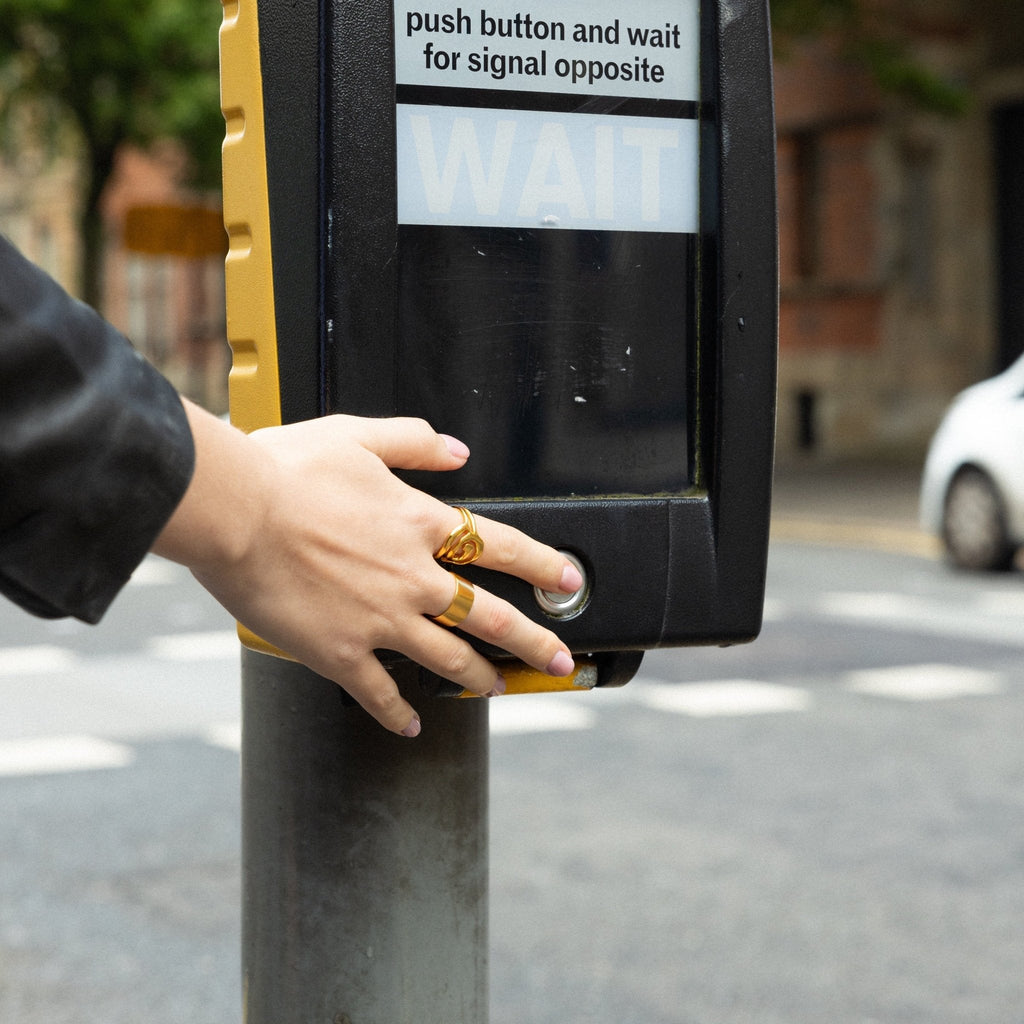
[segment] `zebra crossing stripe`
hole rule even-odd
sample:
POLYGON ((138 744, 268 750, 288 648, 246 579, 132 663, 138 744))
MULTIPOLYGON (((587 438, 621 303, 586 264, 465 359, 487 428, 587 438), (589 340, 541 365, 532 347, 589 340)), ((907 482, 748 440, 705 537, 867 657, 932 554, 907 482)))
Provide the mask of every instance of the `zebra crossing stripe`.
POLYGON ((73 651, 57 645, 42 644, 5 647, 0 648, 0 676, 13 676, 63 673, 71 669, 79 662, 79 658, 73 651))
POLYGON ((811 703, 811 695, 807 690, 790 686, 742 679, 699 683, 663 683, 641 684, 637 694, 640 703, 654 710, 702 718, 801 711, 807 710, 811 703))
POLYGON ((945 664, 920 664, 848 672, 845 683, 851 691, 863 694, 907 701, 929 701, 993 695, 1004 691, 1001 673, 945 664))
POLYGON ((135 754, 132 748, 113 742, 89 736, 68 735, 1 741, 0 746, 0 777, 9 777, 74 772, 125 767, 134 760, 135 754))

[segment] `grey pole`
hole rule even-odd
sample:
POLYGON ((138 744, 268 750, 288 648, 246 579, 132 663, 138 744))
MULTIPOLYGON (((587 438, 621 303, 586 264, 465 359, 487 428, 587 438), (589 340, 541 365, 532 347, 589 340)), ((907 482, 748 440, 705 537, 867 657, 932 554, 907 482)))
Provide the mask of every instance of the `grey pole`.
POLYGON ((360 708, 345 704, 337 687, 296 664, 245 649, 242 662, 243 954, 245 1021, 250 1024, 482 1024, 488 1020, 487 951, 487 701, 433 698, 417 692, 418 669, 403 667, 399 682, 423 717, 422 735, 412 741, 387 733, 360 708))

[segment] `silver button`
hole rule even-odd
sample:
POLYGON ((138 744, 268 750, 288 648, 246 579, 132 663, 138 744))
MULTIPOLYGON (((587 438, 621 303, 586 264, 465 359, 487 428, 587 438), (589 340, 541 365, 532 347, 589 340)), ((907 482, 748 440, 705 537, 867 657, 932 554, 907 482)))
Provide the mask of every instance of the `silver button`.
POLYGON ((572 553, 563 550, 559 552, 568 559, 579 571, 583 579, 583 583, 579 590, 572 594, 566 594, 542 590, 538 587, 534 588, 535 599, 542 610, 549 615, 560 618, 566 618, 579 612, 586 602, 589 596, 590 585, 588 576, 580 559, 572 553))

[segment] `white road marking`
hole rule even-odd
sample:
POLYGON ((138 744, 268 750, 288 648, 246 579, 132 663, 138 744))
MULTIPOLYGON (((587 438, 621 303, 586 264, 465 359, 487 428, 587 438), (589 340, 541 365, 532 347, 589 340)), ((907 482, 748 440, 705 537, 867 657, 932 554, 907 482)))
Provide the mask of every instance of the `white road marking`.
POLYGON ((985 615, 994 614, 1016 618, 1020 624, 1022 630, 1024 630, 1024 592, 1000 590, 991 590, 977 593, 975 599, 979 610, 985 615))
POLYGON ((922 599, 892 592, 832 592, 822 594, 816 603, 817 609, 835 617, 885 623, 916 621, 929 616, 936 607, 922 599))
POLYGON ((826 616, 852 621, 868 622, 872 625, 899 632, 915 631, 927 634, 1024 648, 1024 622, 1015 615, 997 615, 983 605, 954 607, 920 597, 889 592, 834 592, 822 594, 815 604, 815 611, 826 616))
POLYGON ((207 728, 204 732, 204 739, 211 745, 237 753, 241 752, 241 722, 226 722, 207 728))
POLYGON ((130 580, 130 586, 150 586, 169 585, 179 581, 189 575, 188 570, 174 562, 155 556, 148 556, 137 567, 130 580))
POLYGON ((655 710, 702 718, 799 711, 807 710, 811 703, 811 696, 806 690, 795 687, 750 680, 739 679, 704 683, 644 684, 637 692, 639 702, 655 710))
POLYGON ((503 735, 555 731, 573 731, 591 728, 595 724, 596 717, 592 709, 568 701, 585 701, 588 695, 582 694, 573 695, 568 699, 554 694, 544 695, 513 695, 492 700, 489 706, 490 730, 492 734, 503 735))
POLYGON ((0 741, 0 777, 61 773, 124 767, 134 761, 134 751, 130 747, 89 736, 62 736, 0 741))
POLYGON ((240 649, 240 642, 235 629, 201 632, 186 632, 169 635, 151 637, 147 644, 147 653, 161 660, 184 662, 224 659, 238 660, 240 649))
POLYGON ((61 673, 71 670, 78 662, 78 657, 73 651, 57 645, 28 645, 22 646, 0 648, 0 675, 15 675, 61 673))
POLYGON ((1004 690, 1001 673, 944 664, 921 664, 877 669, 852 671, 846 675, 846 684, 853 692, 908 701, 946 700, 972 696, 986 696, 1000 693, 1004 690))

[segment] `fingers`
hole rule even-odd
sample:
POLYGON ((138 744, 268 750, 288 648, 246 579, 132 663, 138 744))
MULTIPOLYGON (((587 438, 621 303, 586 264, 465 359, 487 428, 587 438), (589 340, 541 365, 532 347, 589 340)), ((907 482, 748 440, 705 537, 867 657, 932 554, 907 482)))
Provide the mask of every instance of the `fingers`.
MULTIPOLYGON (((536 541, 513 527, 482 517, 474 516, 477 534, 483 542, 483 551, 475 563, 483 567, 515 575, 544 590, 568 594, 575 593, 584 583, 577 568, 555 549, 536 541)), ((449 517, 454 531, 463 525, 462 514, 453 508, 449 517)), ((440 539, 435 551, 440 549, 447 536, 440 539)))
MULTIPOLYGON (((484 590, 470 586, 471 600, 468 613, 459 623, 459 629, 505 651, 538 670, 554 676, 567 676, 576 668, 568 648, 554 633, 532 621, 507 602, 484 590)), ((390 646, 433 673, 479 695, 493 697, 505 692, 505 683, 497 668, 452 629, 438 624, 429 613, 416 618, 390 646)), ((357 664, 347 664, 338 681, 361 706, 385 728, 411 738, 420 733, 420 718, 400 694, 393 680, 373 656, 357 664)), ((436 615, 443 614, 452 604, 453 595, 460 592, 465 596, 466 587, 453 587, 453 575, 445 571, 437 604, 445 601, 445 607, 436 609, 436 615)))
POLYGON ((375 454, 390 468, 443 471, 460 468, 469 457, 469 448, 457 439, 434 431, 424 420, 407 417, 380 419, 342 416, 337 418, 358 442, 375 454))
POLYGON ((420 717, 401 695, 395 682, 375 657, 371 656, 356 666, 348 666, 343 679, 335 680, 374 718, 386 729, 409 738, 415 738, 421 732, 420 717))
MULTIPOLYGON (((459 629, 507 652, 539 671, 558 676, 569 675, 575 667, 567 646, 551 631, 533 621, 509 603, 485 590, 470 587, 471 602, 464 619, 457 615, 459 629)), ((432 671, 477 693, 487 694, 493 691, 497 672, 493 665, 448 627, 437 623, 436 616, 423 619, 414 637, 414 649, 402 651, 432 671)), ((456 601, 451 601, 452 591, 448 590, 450 604, 438 611, 437 616, 458 605, 467 587, 463 586, 455 590, 456 601)))
MULTIPOLYGON (((532 667, 555 676, 569 675, 575 668, 569 649, 550 631, 533 622, 507 602, 479 588, 474 588, 472 606, 459 628, 513 655, 532 667)), ((426 617, 420 617, 405 632, 402 643, 394 647, 427 670, 481 696, 497 696, 505 691, 505 683, 496 667, 456 633, 426 617)), ((421 728, 419 716, 400 694, 393 680, 373 656, 356 665, 348 664, 339 681, 354 699, 385 728, 410 738, 419 735, 421 728)))
MULTIPOLYGON (((359 443, 375 454, 390 468, 444 471, 460 468, 469 457, 469 449, 460 441, 447 435, 436 433, 425 420, 407 417, 380 419, 341 416, 336 417, 359 443)), ((579 570, 553 549, 533 540, 515 528, 478 516, 478 531, 485 541, 485 549, 478 563, 484 567, 513 574, 542 589, 573 594, 583 583, 579 570)), ((434 550, 439 549, 449 532, 461 524, 461 515, 452 508, 446 515, 451 525, 444 535, 438 536, 434 550)))
POLYGON ((506 601, 481 588, 475 588, 475 597, 468 615, 459 628, 483 641, 511 654, 532 667, 549 675, 562 676, 570 674, 574 667, 573 659, 566 645, 550 630, 537 624, 506 601))
POLYGON ((504 692, 504 681, 496 667, 471 647, 465 639, 424 617, 418 627, 408 634, 410 649, 402 652, 429 671, 466 689, 483 696, 496 696, 504 692))

